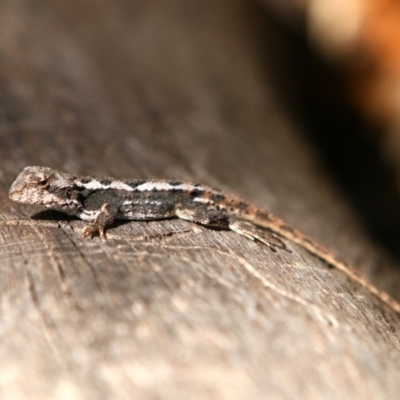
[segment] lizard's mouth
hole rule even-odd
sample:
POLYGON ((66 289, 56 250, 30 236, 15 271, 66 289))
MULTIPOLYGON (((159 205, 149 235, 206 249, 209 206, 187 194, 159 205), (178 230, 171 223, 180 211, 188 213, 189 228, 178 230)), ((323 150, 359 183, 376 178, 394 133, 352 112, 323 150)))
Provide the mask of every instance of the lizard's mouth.
POLYGON ((19 196, 17 191, 13 190, 12 186, 9 192, 9 198, 14 201, 17 202, 19 202, 19 200, 18 200, 20 196, 19 196))
MULTIPOLYGON (((39 190, 36 188, 30 187, 26 187, 20 188, 18 184, 13 184, 10 189, 9 194, 9 198, 14 201, 18 203, 35 205, 39 205, 43 206, 47 208, 59 208, 60 204, 60 199, 53 194, 47 191, 39 190)), ((69 204, 66 203, 67 208, 69 208, 69 204)))
POLYGON ((17 186, 19 186, 16 180, 12 185, 9 191, 9 198, 14 201, 19 202, 19 198, 20 200, 22 190, 17 186))
POLYGON ((14 201, 21 204, 28 204, 34 206, 40 206, 49 209, 61 211, 74 214, 80 208, 80 204, 75 200, 66 200, 62 201, 56 196, 50 193, 36 190, 34 189, 27 190, 26 188, 23 190, 18 190, 11 187, 9 194, 9 198, 14 201))
POLYGON ((33 188, 25 188, 21 189, 17 186, 16 188, 14 185, 10 188, 9 194, 9 198, 17 203, 41 205, 47 207, 51 207, 56 201, 56 197, 48 193, 44 193, 33 188))
POLYGON ((26 190, 22 190, 17 187, 14 187, 14 184, 10 189, 9 194, 9 198, 15 202, 25 204, 32 203, 32 200, 36 198, 36 196, 32 193, 31 192, 26 190))

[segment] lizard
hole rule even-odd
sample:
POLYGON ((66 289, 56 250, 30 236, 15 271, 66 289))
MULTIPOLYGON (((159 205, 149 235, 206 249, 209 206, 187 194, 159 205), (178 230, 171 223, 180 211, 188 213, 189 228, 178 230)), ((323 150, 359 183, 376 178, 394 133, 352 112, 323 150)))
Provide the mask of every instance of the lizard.
POLYGON ((98 234, 106 239, 106 229, 116 220, 157 220, 171 218, 178 218, 212 228, 231 230, 247 238, 272 247, 271 234, 276 235, 297 244, 329 265, 337 269, 366 289, 381 301, 400 314, 400 304, 385 292, 379 290, 367 279, 343 262, 333 253, 297 229, 293 228, 274 215, 236 197, 204 185, 188 183, 176 180, 136 180, 80 176, 40 166, 27 166, 16 178, 9 191, 9 198, 18 203, 41 206, 65 212, 92 223, 83 228, 83 236, 92 237, 98 234))

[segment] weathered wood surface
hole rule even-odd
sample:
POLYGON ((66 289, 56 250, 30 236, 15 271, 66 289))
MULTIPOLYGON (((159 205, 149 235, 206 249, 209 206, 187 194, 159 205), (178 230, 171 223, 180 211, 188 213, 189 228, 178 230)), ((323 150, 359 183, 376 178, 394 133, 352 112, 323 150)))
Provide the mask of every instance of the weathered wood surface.
POLYGON ((149 2, 84 0, 61 2, 3 0, 0 4, 0 185, 1 320, 0 325, 0 399, 128 399, 137 398, 244 399, 343 398, 396 399, 400 392, 400 318, 342 275, 294 244, 286 243, 291 252, 273 251, 230 232, 213 231, 178 220, 122 224, 109 231, 109 240, 85 240, 79 235, 84 223, 47 212, 32 220, 35 209, 10 203, 6 192, 19 170, 26 165, 44 165, 76 173, 138 177, 170 177, 200 181, 229 190, 271 210, 334 250, 395 296, 400 279, 395 267, 369 242, 338 194, 333 190, 305 143, 298 138, 298 128, 277 91, 277 63, 285 63, 276 31, 265 22, 251 1, 191 2, 149 2))

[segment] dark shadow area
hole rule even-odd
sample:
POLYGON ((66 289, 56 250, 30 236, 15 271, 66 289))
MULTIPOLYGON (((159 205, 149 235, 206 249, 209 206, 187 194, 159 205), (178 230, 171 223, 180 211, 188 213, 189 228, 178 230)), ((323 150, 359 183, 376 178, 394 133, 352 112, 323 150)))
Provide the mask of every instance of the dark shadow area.
POLYGON ((354 209, 358 212, 370 234, 396 257, 400 260, 400 250, 398 243, 400 236, 400 215, 398 207, 400 200, 399 194, 396 188, 396 178, 394 170, 386 163, 381 154, 379 140, 380 134, 363 120, 361 116, 347 100, 343 89, 343 82, 338 73, 328 66, 311 51, 306 41, 301 39, 293 42, 298 68, 298 77, 301 84, 301 101, 307 135, 318 147, 326 165, 354 204, 354 209))
POLYGON ((71 221, 78 220, 80 219, 76 217, 60 211, 52 210, 44 210, 38 212, 34 214, 30 217, 32 220, 61 221, 71 221))
MULTIPOLYGON (((77 217, 60 211, 54 210, 45 210, 34 214, 30 218, 34 220, 55 221, 53 222, 62 221, 76 221, 81 219, 77 217)), ((128 220, 117 220, 110 225, 106 227, 106 233, 112 229, 133 222, 128 220)), ((97 234, 93 237, 98 237, 99 235, 97 234)), ((91 224, 88 221, 87 224, 91 224)))
POLYGON ((282 41, 281 56, 290 67, 283 70, 279 67, 280 61, 276 64, 275 76, 279 77, 275 83, 283 101, 290 109, 294 116, 304 128, 304 134, 318 149, 324 166, 335 179, 337 183, 349 197, 354 209, 359 215, 370 235, 400 261, 400 248, 398 244, 400 240, 400 196, 396 189, 395 172, 383 159, 380 152, 379 135, 362 117, 346 98, 343 78, 340 73, 319 56, 311 47, 303 24, 299 24, 296 29, 284 25, 271 15, 265 15, 266 25, 273 25, 282 41), (281 77, 288 72, 289 76, 281 77))

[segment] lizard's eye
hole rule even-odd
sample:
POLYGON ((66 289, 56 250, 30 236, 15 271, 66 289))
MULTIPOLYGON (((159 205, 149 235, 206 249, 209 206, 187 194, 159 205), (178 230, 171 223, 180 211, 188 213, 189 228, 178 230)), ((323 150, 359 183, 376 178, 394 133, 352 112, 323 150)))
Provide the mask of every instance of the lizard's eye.
POLYGON ((43 178, 38 181, 38 185, 43 189, 47 188, 49 186, 48 179, 49 178, 43 178))

